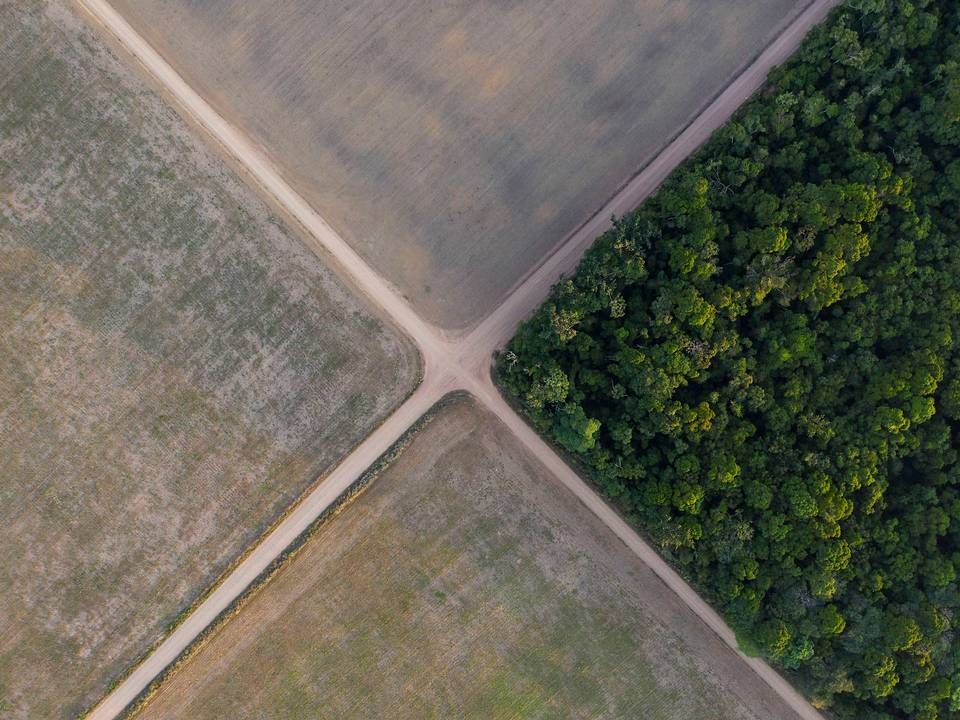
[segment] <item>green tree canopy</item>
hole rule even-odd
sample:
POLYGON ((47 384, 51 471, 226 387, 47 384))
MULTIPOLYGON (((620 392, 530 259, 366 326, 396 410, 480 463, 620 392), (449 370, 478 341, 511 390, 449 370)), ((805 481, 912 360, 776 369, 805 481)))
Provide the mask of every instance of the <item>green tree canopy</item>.
POLYGON ((850 0, 810 37, 793 61, 772 75, 768 86, 638 211, 617 221, 585 256, 575 277, 557 285, 547 303, 518 332, 498 376, 537 426, 590 469, 598 485, 658 542, 666 557, 721 609, 742 638, 789 671, 817 705, 848 719, 960 719, 960 588, 960 466, 957 455, 960 403, 960 5, 952 0, 850 0))

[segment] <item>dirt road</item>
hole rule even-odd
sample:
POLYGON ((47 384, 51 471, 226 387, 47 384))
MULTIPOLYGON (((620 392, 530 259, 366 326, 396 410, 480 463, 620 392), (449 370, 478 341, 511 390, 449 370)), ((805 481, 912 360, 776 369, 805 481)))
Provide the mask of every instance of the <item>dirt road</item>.
MULTIPOLYGON (((177 103, 178 109, 203 127, 245 170, 258 185, 306 229, 317 253, 340 268, 362 292, 417 343, 424 360, 424 379, 415 394, 349 455, 278 525, 156 649, 87 716, 92 720, 109 720, 118 716, 193 640, 259 576, 261 572, 432 405, 446 393, 458 389, 469 391, 510 427, 523 444, 585 504, 709 626, 735 651, 737 646, 732 630, 507 404, 492 385, 489 372, 492 353, 511 337, 517 325, 540 304, 558 278, 572 272, 582 254, 597 235, 609 227, 610 215, 622 215, 638 205, 762 85, 769 71, 792 53, 812 26, 821 21, 840 0, 816 0, 687 128, 605 206, 570 237, 513 291, 504 303, 470 333, 459 337, 448 337, 414 313, 402 296, 358 256, 281 176, 269 159, 232 125, 218 114, 103 0, 75 0, 86 12, 120 42, 177 103)), ((740 657, 805 720, 823 720, 821 715, 764 661, 740 657)))

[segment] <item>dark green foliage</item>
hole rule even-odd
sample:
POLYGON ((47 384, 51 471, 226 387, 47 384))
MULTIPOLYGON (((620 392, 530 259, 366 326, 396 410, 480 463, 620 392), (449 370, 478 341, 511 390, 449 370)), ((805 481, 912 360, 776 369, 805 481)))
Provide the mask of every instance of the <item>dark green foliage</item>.
POLYGON ((590 468, 598 484, 655 539, 673 562, 718 605, 747 645, 793 672, 813 700, 841 718, 929 720, 960 717, 960 590, 960 464, 956 450, 960 416, 960 7, 953 0, 863 0, 848 3, 810 37, 792 64, 772 75, 769 87, 640 209, 598 240, 573 278, 556 286, 548 302, 518 332, 499 376, 540 427, 590 468))

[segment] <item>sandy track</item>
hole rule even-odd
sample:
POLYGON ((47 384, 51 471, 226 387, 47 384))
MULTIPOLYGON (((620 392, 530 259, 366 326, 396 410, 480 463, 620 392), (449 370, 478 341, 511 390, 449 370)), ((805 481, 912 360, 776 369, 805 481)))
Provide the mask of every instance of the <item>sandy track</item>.
MULTIPOLYGON (((418 316, 393 287, 362 260, 282 177, 268 157, 202 99, 105 0, 74 0, 115 38, 176 101, 179 110, 195 121, 245 169, 256 183, 307 230, 316 251, 326 260, 329 255, 360 290, 417 343, 424 360, 424 379, 415 393, 308 494, 278 526, 258 544, 200 605, 87 716, 92 720, 114 719, 224 611, 272 562, 438 399, 456 388, 470 392, 504 422, 538 460, 548 468, 689 606, 729 646, 737 650, 735 635, 715 611, 646 544, 505 402, 493 385, 489 374, 491 355, 511 337, 517 325, 540 304, 559 277, 570 273, 595 238, 609 227, 611 215, 622 215, 635 207, 737 110, 763 83, 770 70, 788 57, 807 34, 840 0, 816 0, 669 145, 596 214, 565 241, 490 316, 464 337, 448 337, 418 316)), ((740 657, 805 720, 823 720, 822 716, 764 661, 740 657)))

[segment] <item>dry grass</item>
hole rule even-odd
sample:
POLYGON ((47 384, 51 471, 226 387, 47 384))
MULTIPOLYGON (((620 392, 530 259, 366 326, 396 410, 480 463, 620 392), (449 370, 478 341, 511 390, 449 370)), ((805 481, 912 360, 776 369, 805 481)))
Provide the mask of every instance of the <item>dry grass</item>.
POLYGON ((407 394, 419 373, 415 351, 371 314, 189 131, 180 120, 113 58, 59 0, 0 0, 0 522, 0 718, 68 718, 93 701, 238 554, 323 471, 355 444, 407 394))
POLYGON ((285 720, 369 718, 409 719, 642 718, 649 720, 790 720, 792 713, 593 516, 523 451, 507 430, 466 398, 443 409, 356 501, 320 528, 304 547, 176 672, 138 715, 139 720, 249 718, 285 720))
POLYGON ((549 0, 453 0, 440 3, 417 0, 273 0, 162 0, 111 0, 204 96, 266 147, 297 187, 356 249, 405 293, 427 318, 449 329, 467 326, 483 317, 520 277, 604 202, 688 122, 807 0, 601 0, 559 3, 549 0))

